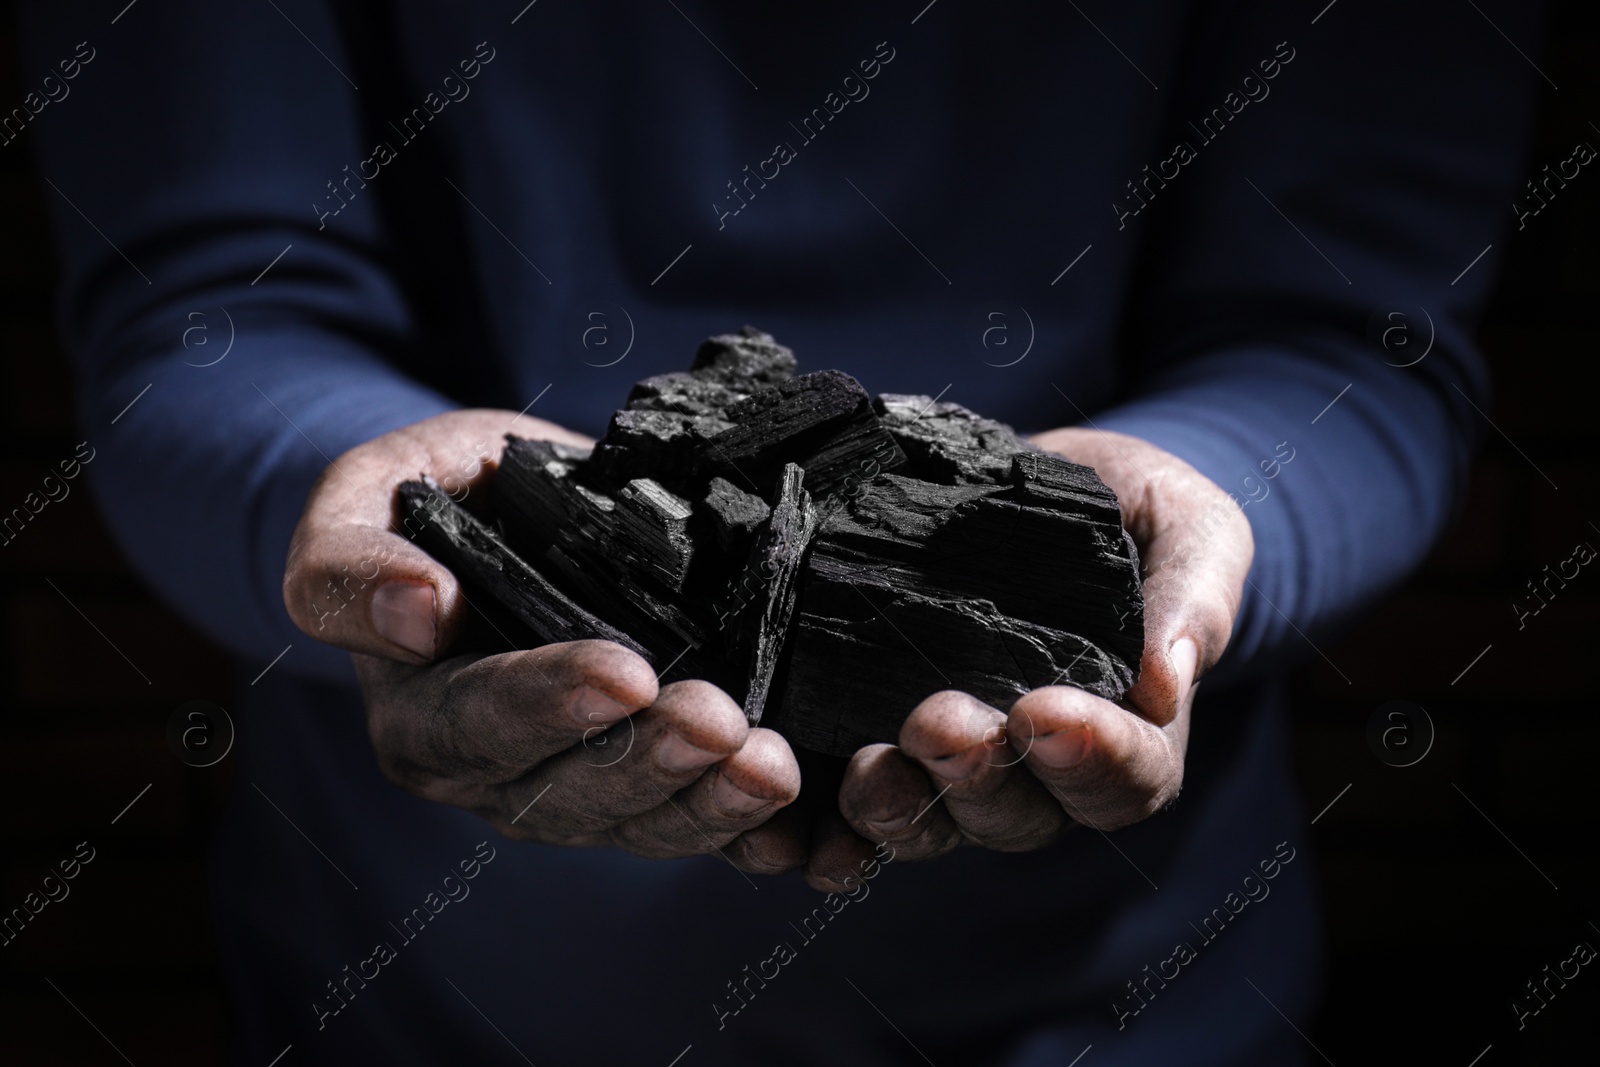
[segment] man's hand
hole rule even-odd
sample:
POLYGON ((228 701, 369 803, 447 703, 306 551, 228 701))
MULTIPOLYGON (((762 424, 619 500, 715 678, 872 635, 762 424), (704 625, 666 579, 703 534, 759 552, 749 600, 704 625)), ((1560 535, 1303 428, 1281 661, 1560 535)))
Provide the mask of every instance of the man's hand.
POLYGON ((570 845, 614 844, 647 857, 670 858, 719 850, 745 870, 777 873, 804 861, 797 835, 768 820, 797 797, 800 785, 799 767, 786 741, 770 730, 748 728, 741 708, 716 686, 693 680, 662 686, 644 659, 613 642, 579 641, 493 655, 459 655, 443 659, 472 606, 451 572, 395 531, 397 484, 427 472, 458 502, 481 490, 499 458, 505 432, 582 446, 593 443, 556 425, 507 411, 471 410, 443 414, 370 441, 338 457, 314 487, 291 544, 283 592, 290 616, 309 635, 352 652, 366 701, 369 733, 385 775, 419 796, 476 811, 509 837, 570 845))
POLYGON ((1145 583, 1145 644, 1139 680, 1120 706, 1073 687, 1049 686, 1024 695, 1006 713, 956 691, 938 692, 918 705, 901 729, 898 745, 870 745, 853 756, 838 797, 843 822, 815 845, 807 864, 807 879, 818 888, 838 890, 839 876, 872 850, 869 841, 891 843, 899 859, 929 858, 967 842, 1009 852, 1043 847, 1077 822, 1108 831, 1142 820, 1176 798, 1182 783, 1191 707, 1197 681, 1218 661, 1229 640, 1255 549, 1248 521, 1222 490, 1182 460, 1138 438, 1102 431, 1060 428, 1033 438, 1037 445, 1094 468, 1118 496, 1124 521, 1140 551, 1145 583))

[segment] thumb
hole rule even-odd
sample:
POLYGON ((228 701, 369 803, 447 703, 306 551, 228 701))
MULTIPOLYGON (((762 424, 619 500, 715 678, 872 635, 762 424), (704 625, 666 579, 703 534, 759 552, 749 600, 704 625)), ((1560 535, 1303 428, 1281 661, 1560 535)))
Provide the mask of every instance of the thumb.
POLYGON ((1147 441, 1126 434, 1074 427, 1049 431, 1034 437, 1034 443, 1092 467, 1117 496, 1124 524, 1139 548, 1144 587, 1144 645, 1139 680, 1125 698, 1144 718, 1161 727, 1174 721, 1193 684, 1218 662, 1230 639, 1255 551, 1249 519, 1230 496, 1191 464, 1147 441))
POLYGON ((1229 643, 1254 553, 1254 543, 1248 520, 1226 494, 1192 468, 1170 472, 1144 497, 1143 505, 1160 513, 1144 516, 1148 542, 1140 547, 1145 573, 1145 643, 1139 679, 1126 698, 1143 715, 1160 726, 1172 721, 1191 685, 1217 663, 1229 643))
MULTIPOLYGON (((415 664, 431 661, 454 641, 469 605, 452 573, 407 537, 398 517, 398 484, 425 474, 433 478, 458 502, 483 488, 504 449, 504 435, 518 413, 480 409, 444 413, 364 443, 336 458, 313 487, 289 548, 283 585, 284 604, 291 618, 309 636, 349 651, 415 664)), ((577 437, 543 421, 524 416, 515 428, 529 436, 571 440, 577 437)))
POLYGON ((349 651, 415 663, 427 662, 450 644, 459 626, 463 606, 459 584, 450 572, 412 542, 381 527, 351 521, 325 522, 308 512, 296 532, 285 575, 283 600, 292 619, 307 635, 349 651))

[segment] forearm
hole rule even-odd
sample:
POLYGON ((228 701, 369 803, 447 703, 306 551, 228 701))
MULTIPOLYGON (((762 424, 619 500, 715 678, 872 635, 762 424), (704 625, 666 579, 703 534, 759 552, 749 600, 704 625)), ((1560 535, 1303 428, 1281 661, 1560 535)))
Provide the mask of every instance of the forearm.
MULTIPOLYGON (((1145 396, 1096 417, 1095 426, 1144 438, 1190 463, 1232 496, 1250 523, 1257 550, 1221 677, 1313 655, 1350 618, 1404 578, 1440 536, 1459 502, 1473 441, 1464 392, 1450 406, 1434 381, 1358 352, 1312 359, 1288 341, 1244 346, 1190 361, 1145 396)), ((1201 543, 1222 516, 1194 522, 1201 543)), ((1150 569, 1185 565, 1184 559, 1145 561, 1150 569)))
MULTIPOLYGON (((1384 48, 1374 48, 1362 22, 1329 16, 1302 43, 1290 74, 1275 80, 1271 99, 1256 106, 1120 235, 1142 243, 1119 352, 1129 368, 1130 399, 1094 416, 1097 425, 1147 439, 1190 463, 1241 502, 1257 550, 1224 672, 1281 667, 1289 657, 1312 657, 1353 614, 1391 588, 1427 554, 1460 502, 1472 447, 1487 429, 1482 412, 1490 407, 1487 372, 1472 340, 1480 308, 1502 252, 1531 122, 1537 75, 1505 55, 1504 44, 1429 2, 1396 9, 1384 48), (1372 331, 1396 326, 1387 349, 1372 331)), ((1218 5, 1200 35, 1213 44, 1173 100, 1217 99, 1259 46, 1228 29, 1249 10, 1268 22, 1282 18, 1270 4, 1218 5)), ((1541 6, 1497 4, 1492 12, 1505 32, 1535 48, 1541 32, 1541 6)), ((1171 117, 1176 139, 1193 139, 1184 102, 1171 117)))
MULTIPOLYGON (((325 227, 311 206, 326 194, 328 177, 366 141, 354 91, 334 65, 349 65, 330 6, 311 1, 219 7, 193 1, 128 12, 94 58, 95 80, 81 79, 70 102, 28 129, 54 227, 61 272, 59 307, 63 338, 76 370, 80 419, 98 454, 89 474, 113 532, 138 569, 185 615, 236 650, 265 662, 295 643, 282 668, 350 678, 348 658, 299 638, 284 610, 280 588, 290 533, 314 478, 346 448, 451 406, 398 368, 423 345, 373 196, 361 198, 325 227), (333 62, 304 62, 302 31, 321 41, 333 62)), ((67 5, 32 4, 22 10, 24 58, 42 64, 82 37, 83 14, 67 5)))
POLYGON ((304 638, 284 610, 281 588, 290 538, 312 484, 332 460, 354 445, 455 406, 448 400, 399 376, 373 353, 355 342, 310 327, 242 327, 233 352, 219 364, 204 368, 183 365, 181 347, 163 357, 113 365, 81 389, 82 420, 102 447, 90 472, 92 486, 117 540, 138 569, 167 600, 205 631, 251 659, 267 661, 294 643, 281 668, 327 678, 352 679, 348 655, 304 638), (149 389, 112 426, 111 419, 148 384, 149 389))

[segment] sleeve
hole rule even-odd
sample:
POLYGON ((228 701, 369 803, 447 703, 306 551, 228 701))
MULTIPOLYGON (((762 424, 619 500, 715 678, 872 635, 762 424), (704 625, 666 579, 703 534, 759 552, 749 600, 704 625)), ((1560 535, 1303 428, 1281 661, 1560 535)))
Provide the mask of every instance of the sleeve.
POLYGON ((89 480, 117 540, 143 576, 186 617, 245 657, 264 663, 294 645, 277 669, 325 679, 353 679, 348 655, 301 635, 282 606, 281 584, 288 543, 312 482, 333 458, 352 446, 455 405, 397 371, 394 356, 412 340, 415 326, 393 274, 373 198, 353 198, 336 219, 323 217, 338 183, 365 155, 350 61, 329 6, 304 0, 235 4, 188 2, 124 6, 41 3, 22 5, 23 69, 76 70, 63 97, 48 104, 27 129, 56 236, 61 269, 58 314, 75 371, 80 424, 95 451, 89 480))
MULTIPOLYGON (((1488 375, 1473 340, 1477 314, 1502 253, 1523 168, 1540 75, 1508 39, 1537 56, 1544 20, 1538 4, 1484 3, 1482 15, 1444 3, 1382 4, 1356 1, 1332 6, 1312 26, 1266 5, 1227 5, 1228 16, 1203 19, 1190 43, 1191 69, 1173 96, 1178 103, 1141 212, 1122 221, 1144 231, 1124 353, 1140 368, 1134 398, 1097 418, 1097 425, 1147 439, 1191 463, 1243 504, 1257 549, 1232 645, 1218 673, 1225 677, 1324 653, 1329 639, 1356 612, 1402 580, 1424 557, 1459 505, 1474 444, 1487 429, 1488 375)), ((1121 211, 1141 205, 1123 189, 1121 211)), ((1348 680, 1354 665, 1332 664, 1348 680)))

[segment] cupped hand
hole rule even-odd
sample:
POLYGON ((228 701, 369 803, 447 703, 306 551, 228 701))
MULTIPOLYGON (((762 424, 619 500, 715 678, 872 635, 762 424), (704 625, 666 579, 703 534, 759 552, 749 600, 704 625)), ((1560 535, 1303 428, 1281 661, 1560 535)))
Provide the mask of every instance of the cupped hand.
POLYGON ((1175 800, 1182 784, 1192 704, 1198 680, 1219 660, 1230 638, 1255 548, 1248 521, 1222 490, 1187 463, 1146 441, 1116 433, 1071 427, 1040 434, 1033 443, 1095 469, 1120 500, 1124 522, 1139 549, 1145 585, 1145 645, 1138 682, 1119 705, 1068 685, 1036 688, 1002 711, 955 690, 937 693, 920 702, 905 722, 895 745, 868 745, 852 757, 838 794, 839 822, 815 841, 805 870, 812 885, 829 890, 844 888, 842 877, 880 841, 893 845, 897 859, 931 858, 966 843, 1009 852, 1044 847, 1077 823, 1109 831, 1143 820, 1175 800))
POLYGON ((737 702, 707 681, 684 681, 662 686, 644 658, 610 641, 578 641, 489 655, 449 653, 473 604, 450 572, 397 530, 396 486, 426 473, 459 502, 483 490, 503 448, 504 433, 587 446, 591 441, 551 423, 503 410, 466 410, 436 416, 363 444, 337 458, 314 486, 291 544, 283 586, 288 613, 306 634, 353 653, 377 761, 389 779, 424 798, 472 810, 512 838, 568 845, 617 845, 643 857, 670 858, 717 851, 746 871, 775 872, 798 866, 804 857, 796 834, 768 821, 797 798, 800 770, 786 741, 770 730, 749 727, 737 702))

